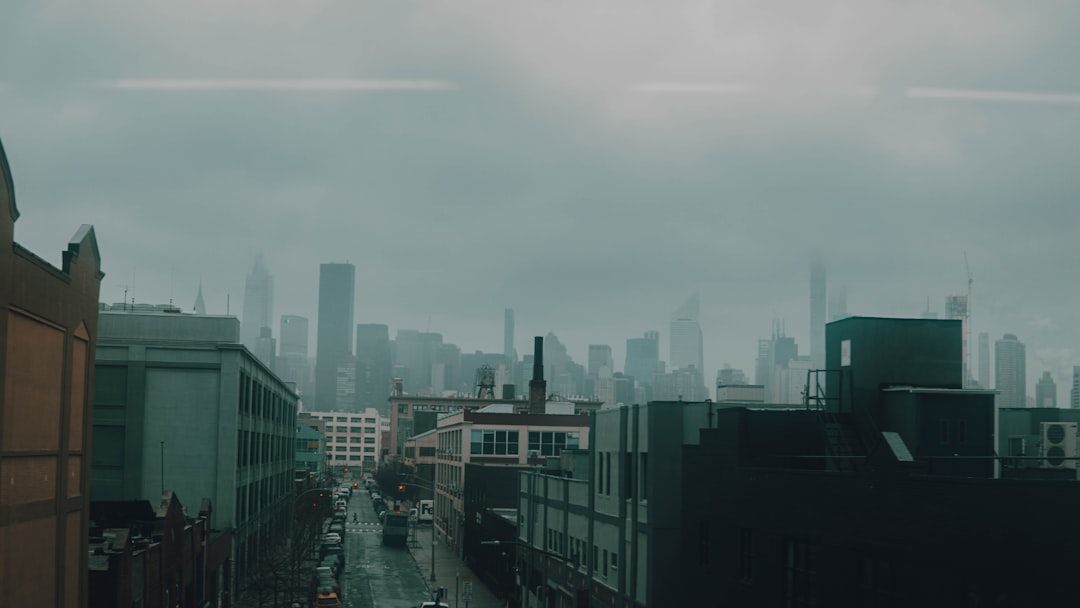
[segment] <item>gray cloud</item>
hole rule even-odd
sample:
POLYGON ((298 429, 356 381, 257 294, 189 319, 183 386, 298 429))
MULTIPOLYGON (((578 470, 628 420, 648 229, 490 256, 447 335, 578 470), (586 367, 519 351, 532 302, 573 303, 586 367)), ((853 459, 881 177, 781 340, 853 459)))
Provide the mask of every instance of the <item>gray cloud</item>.
POLYGON ((70 226, 92 221, 100 239, 107 274, 102 299, 117 300, 133 274, 140 300, 191 302, 200 277, 212 311, 239 310, 244 276, 256 251, 264 251, 278 280, 277 311, 314 315, 317 263, 348 259, 358 265, 358 320, 437 329, 467 349, 501 350, 501 307, 516 306, 521 337, 554 330, 580 360, 589 342, 612 343, 620 360, 624 338, 655 328, 666 336, 667 314, 697 287, 702 290, 707 368, 729 361, 750 371, 756 340, 776 313, 806 349, 809 253, 822 252, 835 282, 847 283, 852 313, 910 316, 965 288, 964 251, 975 270, 975 330, 1027 332, 1033 296, 1060 330, 1031 333, 1029 351, 1076 352, 1075 268, 1080 116, 1068 100, 1079 94, 1077 10, 1067 5, 1028 7, 1007 3, 691 2, 672 8, 651 3, 598 1, 576 6, 464 3, 110 3, 111 10, 73 2, 17 2, 0 26, 0 132, 12 164, 21 210, 16 238, 52 260, 70 226), (218 83, 216 87, 147 90, 98 85, 121 80, 218 83), (1004 92, 1009 100, 970 93, 960 99, 908 94, 912 88, 1004 92), (447 87, 351 87, 341 82, 449 83, 447 87), (682 93, 642 91, 650 83, 666 83, 682 93), (699 91, 718 83, 739 84, 735 92, 699 91), (281 83, 338 82, 301 91, 281 83))

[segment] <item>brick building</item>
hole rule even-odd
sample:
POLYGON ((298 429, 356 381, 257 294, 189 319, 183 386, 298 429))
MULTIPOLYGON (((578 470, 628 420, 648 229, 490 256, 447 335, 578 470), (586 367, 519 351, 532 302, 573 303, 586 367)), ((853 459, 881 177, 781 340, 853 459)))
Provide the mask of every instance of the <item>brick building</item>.
POLYGON ((93 227, 85 224, 78 229, 62 255, 62 265, 58 269, 14 241, 14 224, 18 216, 11 173, 5 154, 0 144, 0 345, 0 490, 0 606, 53 606, 71 608, 86 606, 87 518, 89 495, 89 426, 93 380, 93 363, 97 332, 97 303, 102 277, 99 252, 93 227))

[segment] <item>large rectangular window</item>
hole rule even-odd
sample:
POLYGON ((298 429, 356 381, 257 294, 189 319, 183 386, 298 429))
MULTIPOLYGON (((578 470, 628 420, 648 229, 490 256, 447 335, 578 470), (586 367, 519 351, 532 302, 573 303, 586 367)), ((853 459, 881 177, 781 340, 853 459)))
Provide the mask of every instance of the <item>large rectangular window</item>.
POLYGON ((517 455, 519 448, 519 431, 489 430, 471 430, 470 453, 480 455, 517 455))
POLYGON ((563 449, 578 449, 580 445, 580 434, 576 432, 550 431, 528 431, 528 450, 542 456, 554 456, 560 454, 563 449))

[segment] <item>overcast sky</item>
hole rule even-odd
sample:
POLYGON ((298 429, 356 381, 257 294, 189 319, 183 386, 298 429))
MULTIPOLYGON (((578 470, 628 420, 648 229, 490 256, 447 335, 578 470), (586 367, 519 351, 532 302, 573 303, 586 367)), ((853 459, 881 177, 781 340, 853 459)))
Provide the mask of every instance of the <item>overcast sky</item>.
POLYGON ((1056 372, 1060 399, 1067 399, 1072 364, 1079 364, 1080 158, 1080 6, 1072 2, 687 1, 419 2, 186 0, 181 2, 6 1, 0 21, 0 132, 12 169, 20 212, 15 238, 53 263, 80 222, 95 224, 106 274, 101 300, 119 302, 127 285, 137 301, 192 306, 200 278, 210 313, 240 312, 244 277, 261 250, 276 281, 275 312, 315 316, 318 263, 348 260, 357 266, 356 321, 439 331, 466 350, 502 351, 502 308, 517 309, 517 350, 528 353, 531 336, 554 330, 582 364, 588 343, 611 343, 621 370, 626 339, 657 328, 666 360, 669 315, 695 288, 701 291, 707 380, 726 361, 752 374, 757 338, 767 337, 774 314, 808 354, 809 255, 818 251, 828 266, 830 287, 847 284, 850 313, 916 317, 927 305, 941 314, 946 294, 966 291, 965 251, 974 274, 974 332, 1015 333, 1028 345, 1028 393, 1044 368, 1056 372))

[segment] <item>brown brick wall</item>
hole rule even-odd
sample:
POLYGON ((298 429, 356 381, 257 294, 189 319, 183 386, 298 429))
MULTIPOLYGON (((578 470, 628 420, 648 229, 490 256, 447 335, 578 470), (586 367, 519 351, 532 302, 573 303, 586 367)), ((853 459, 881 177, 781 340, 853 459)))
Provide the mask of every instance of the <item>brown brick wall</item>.
POLYGON ((5 400, 4 415, 3 444, 5 452, 24 451, 55 451, 59 448, 64 350, 64 331, 13 310, 8 316, 7 363, 4 373, 7 380, 4 393, 5 400))

